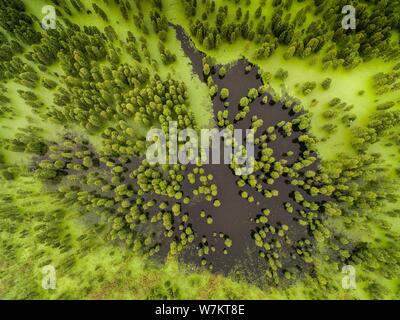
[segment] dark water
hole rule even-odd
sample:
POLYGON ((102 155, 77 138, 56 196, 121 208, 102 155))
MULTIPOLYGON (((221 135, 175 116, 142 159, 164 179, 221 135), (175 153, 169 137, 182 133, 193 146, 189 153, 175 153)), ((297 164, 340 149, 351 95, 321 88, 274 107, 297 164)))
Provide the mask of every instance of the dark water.
MULTIPOLYGON (((288 236, 295 244, 298 240, 307 239, 312 240, 306 228, 299 225, 300 212, 303 208, 290 198, 293 191, 300 191, 306 200, 320 203, 326 200, 321 197, 311 197, 298 187, 290 184, 289 178, 282 176, 276 180, 272 186, 262 182, 264 189, 275 189, 279 191, 279 196, 267 199, 260 193, 248 186, 240 188, 236 185, 238 178, 227 165, 204 165, 205 175, 212 174, 214 178, 212 182, 218 186, 218 198, 222 205, 216 209, 210 201, 193 199, 189 205, 182 204, 182 213, 189 213, 189 224, 195 233, 195 242, 183 252, 180 259, 198 268, 202 258, 198 256, 198 250, 202 245, 202 237, 206 236, 208 246, 215 246, 216 251, 204 256, 207 260, 207 267, 212 264, 214 273, 235 274, 253 282, 261 283, 267 266, 265 259, 261 258, 252 236, 253 232, 264 225, 255 223, 256 218, 261 215, 263 209, 270 209, 271 213, 268 217, 268 225, 276 227, 285 224, 289 226, 288 236), (227 248, 229 254, 224 254, 224 239, 219 236, 220 232, 232 239, 232 247, 227 248), (201 209, 213 217, 213 224, 209 225, 200 215, 201 209), (240 196, 240 191, 245 191, 256 199, 252 204, 240 196), (284 208, 285 202, 290 202, 295 209, 291 215, 284 208)), ((224 78, 218 77, 218 71, 221 66, 214 66, 212 76, 219 89, 228 88, 230 92, 228 109, 230 113, 229 120, 238 129, 248 129, 251 124, 251 118, 255 115, 264 121, 263 127, 259 129, 259 135, 270 126, 274 126, 280 121, 290 121, 295 116, 282 107, 282 103, 271 101, 268 105, 261 104, 262 96, 254 100, 250 105, 250 112, 245 119, 235 123, 234 116, 239 109, 239 100, 247 95, 249 88, 258 88, 263 84, 258 75, 258 68, 253 65, 249 72, 244 71, 249 62, 242 59, 233 64, 225 67, 227 71, 224 78)), ((302 133, 294 131, 292 137, 286 137, 277 131, 277 141, 267 143, 273 149, 276 160, 286 159, 291 166, 301 156, 302 146, 296 139, 302 133), (291 149, 293 156, 288 157, 284 154, 291 149)), ((206 81, 203 73, 202 60, 205 56, 193 46, 181 27, 176 27, 177 37, 181 42, 185 54, 191 59, 193 70, 202 81, 206 81)), ((141 235, 154 235, 156 242, 161 244, 161 250, 155 257, 162 262, 168 253, 170 240, 164 237, 164 229, 161 222, 143 224, 136 231, 141 235)), ((283 242, 280 257, 284 269, 294 267, 303 270, 309 267, 299 259, 293 260, 290 256, 296 248, 283 242)), ((147 193, 141 196, 146 202, 153 199, 158 202, 154 207, 146 210, 150 218, 157 214, 159 202, 168 202, 170 209, 173 204, 170 198, 147 193)), ((142 160, 133 156, 129 163, 123 165, 126 171, 122 176, 125 184, 135 185, 135 180, 129 177, 129 173, 137 167, 142 160)), ((94 150, 90 149, 99 165, 95 170, 105 181, 109 179, 108 169, 104 164, 99 162, 94 150)), ((113 199, 114 193, 102 193, 95 187, 78 185, 80 189, 96 193, 99 197, 113 199)), ((219 110, 223 112, 226 108, 217 93, 213 101, 215 119, 219 110)), ((191 196, 194 188, 185 178, 182 188, 185 196, 191 196)), ((317 170, 318 161, 305 170, 317 170)), ((177 217, 174 222, 176 230, 182 222, 177 217)), ((267 239, 278 239, 278 236, 268 234, 267 239)), ((187 166, 186 175, 192 170, 194 166, 187 166)), ((65 175, 75 173, 65 169, 65 175)), ((82 163, 80 159, 73 159, 73 162, 82 163)), ((120 160, 115 159, 116 164, 120 160)))
MULTIPOLYGON (((207 256, 207 261, 212 262, 214 271, 226 274, 239 270, 240 274, 249 279, 257 280, 263 275, 266 265, 265 260, 259 257, 258 250, 251 236, 252 232, 261 226, 255 223, 255 218, 262 214, 262 209, 268 208, 272 211, 268 218, 268 225, 277 226, 284 224, 289 226, 288 236, 294 242, 304 239, 311 239, 306 228, 299 225, 297 221, 300 217, 299 210, 304 209, 291 199, 290 195, 295 191, 300 191, 306 200, 320 203, 325 200, 321 197, 310 197, 299 187, 291 185, 287 177, 283 176, 276 180, 272 186, 264 184, 265 188, 279 190, 279 196, 267 199, 260 193, 248 186, 239 189, 236 184, 238 177, 234 175, 228 165, 218 165, 212 164, 204 166, 206 174, 211 173, 218 188, 218 194, 217 198, 221 200, 221 207, 215 208, 206 201, 189 205, 184 208, 189 212, 193 227, 198 234, 199 240, 205 234, 211 245, 215 244, 217 251, 207 256), (226 233, 234 244, 228 250, 228 254, 224 255, 222 251, 224 247, 223 240, 213 236, 213 231, 226 233), (199 216, 200 210, 205 210, 207 214, 211 212, 214 222, 211 226, 199 216), (239 194, 240 190, 245 190, 256 199, 251 204, 239 194), (290 215, 284 208, 284 202, 290 202, 295 210, 290 215)), ((263 83, 259 76, 257 67, 253 66, 248 73, 245 69, 249 64, 244 58, 229 66, 225 66, 226 74, 223 78, 219 78, 218 71, 221 66, 214 66, 212 73, 213 80, 218 87, 218 93, 213 100, 214 114, 216 119, 218 111, 229 110, 229 122, 234 124, 236 129, 246 129, 250 128, 252 116, 256 115, 259 119, 263 119, 265 125, 258 131, 259 135, 270 126, 274 126, 279 122, 292 120, 295 116, 282 107, 282 103, 272 101, 266 105, 261 103, 263 95, 259 97, 250 104, 250 113, 242 120, 235 123, 234 116, 239 110, 239 102, 241 98, 247 96, 249 88, 259 88, 263 83), (229 89, 230 94, 227 101, 231 104, 226 108, 220 98, 220 91, 223 87, 229 89)), ((289 165, 297 161, 301 155, 302 147, 296 139, 302 133, 294 131, 291 137, 286 137, 276 132, 278 138, 273 142, 269 142, 268 147, 273 148, 275 160, 286 159, 289 165), (290 150, 294 152, 293 156, 288 157, 284 154, 290 150)), ((196 49, 181 27, 176 26, 176 33, 186 55, 191 59, 193 72, 197 74, 202 81, 206 82, 202 61, 205 55, 196 49)), ((291 259, 288 255, 293 252, 293 248, 283 243, 281 257, 283 269, 294 266, 300 269, 306 268, 305 264, 291 259)), ((195 247, 184 255, 182 260, 199 265, 200 259, 196 253, 195 247)), ((319 163, 315 163, 305 170, 316 170, 319 163)))

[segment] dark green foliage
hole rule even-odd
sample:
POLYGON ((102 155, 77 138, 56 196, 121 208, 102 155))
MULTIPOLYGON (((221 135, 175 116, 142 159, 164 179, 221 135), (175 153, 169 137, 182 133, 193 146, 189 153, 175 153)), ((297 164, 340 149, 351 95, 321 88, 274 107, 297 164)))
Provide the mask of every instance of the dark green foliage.
POLYGON ((326 78, 321 84, 321 85, 324 90, 328 90, 330 87, 332 82, 331 78, 326 78))
MULTIPOLYGON (((136 254, 146 257, 162 254, 178 254, 187 248, 196 247, 200 265, 213 269, 212 254, 229 255, 237 244, 230 236, 221 232, 206 236, 199 232, 190 208, 197 203, 206 203, 211 210, 196 212, 207 227, 219 226, 220 216, 213 210, 225 209, 226 203, 212 175, 201 165, 151 165, 143 158, 148 146, 144 133, 155 126, 170 135, 169 121, 176 121, 179 129, 199 129, 190 105, 190 91, 181 80, 173 64, 177 58, 175 48, 170 45, 174 35, 164 14, 162 0, 153 0, 149 7, 141 1, 108 0, 86 3, 81 0, 51 1, 57 7, 58 25, 56 30, 39 30, 39 21, 26 12, 21 0, 0 0, 0 79, 6 86, 0 85, 0 117, 5 131, 7 122, 19 116, 12 106, 16 99, 34 114, 26 117, 27 123, 51 123, 78 134, 54 135, 53 142, 44 140, 53 134, 32 125, 17 129, 8 139, 1 137, 1 148, 12 154, 16 152, 25 153, 32 161, 29 165, 34 174, 67 205, 75 205, 84 213, 96 214, 103 218, 100 226, 113 244, 123 244, 136 254), (102 31, 96 26, 77 25, 66 18, 77 13, 84 16, 91 7, 101 21, 111 23, 102 31), (112 5, 119 6, 119 19, 107 15, 112 5), (117 24, 132 23, 132 29, 123 34, 117 24), (85 136, 99 138, 101 145, 92 145, 85 136), (11 94, 6 89, 10 84, 18 86, 11 94), (161 62, 173 72, 168 74, 161 62)), ((391 227, 377 215, 370 217, 369 210, 379 213, 383 203, 395 202, 395 186, 389 178, 382 158, 371 146, 379 141, 393 148, 399 145, 398 126, 400 119, 397 100, 376 99, 376 111, 365 126, 358 125, 352 106, 335 97, 321 111, 324 122, 316 125, 326 131, 326 140, 334 130, 349 130, 353 156, 339 155, 332 161, 319 161, 317 151, 318 141, 310 132, 312 114, 304 112, 299 100, 285 96, 281 105, 274 91, 264 86, 252 88, 238 101, 230 101, 230 91, 219 83, 230 70, 218 69, 212 59, 204 59, 202 68, 212 98, 220 91, 222 110, 216 112, 216 124, 222 128, 234 129, 237 122, 246 123, 256 132, 255 171, 235 179, 242 203, 257 205, 259 211, 249 221, 257 253, 266 265, 264 269, 268 285, 289 284, 301 273, 328 291, 336 288, 318 272, 321 265, 319 248, 326 250, 324 259, 346 263, 363 263, 373 270, 381 263, 386 278, 395 278, 397 268, 395 239, 388 236, 386 242, 392 249, 357 242, 357 233, 349 239, 330 226, 337 220, 347 232, 360 221, 375 221, 386 233, 391 227), (264 110, 280 107, 286 112, 284 120, 271 124, 251 112, 260 101, 264 110), (297 147, 277 152, 275 145, 283 142, 297 147), (264 206, 269 200, 281 202, 279 206, 264 206), (288 194, 283 193, 280 184, 291 187, 288 194), (281 222, 276 207, 287 216, 281 222)), ((294 11, 293 1, 273 0, 272 21, 267 20, 264 0, 250 7, 250 1, 236 0, 229 3, 197 0, 182 0, 193 41, 210 51, 243 40, 257 45, 254 58, 262 60, 274 54, 279 46, 284 47, 284 57, 291 63, 300 58, 321 62, 323 68, 354 68, 364 61, 377 57, 395 61, 399 56, 398 44, 391 40, 393 30, 399 29, 399 1, 357 2, 357 30, 344 31, 340 24, 342 15, 338 9, 344 1, 297 1, 298 11, 294 11)), ((66 226, 63 222, 66 212, 51 211, 44 222, 35 226, 35 239, 41 244, 68 252, 72 242, 63 238, 66 226)), ((373 79, 374 89, 379 96, 399 90, 399 63, 392 70, 376 74, 373 79)), ((5 183, 29 173, 7 163, 0 153, 0 179, 5 183)), ((182 293, 169 283, 153 288, 152 297, 180 297, 182 293)), ((320 83, 309 81, 298 86, 299 92, 307 96, 319 86, 328 91, 333 80, 327 78, 320 83)), ((372 298, 385 298, 385 288, 373 280, 366 289, 372 298)), ((60 259, 59 267, 66 272, 76 264, 77 257, 69 255, 60 259)), ((283 66, 274 75, 283 82, 289 75, 283 66)), ((0 208, 1 221, 13 216, 13 211, 0 208)), ((249 77, 256 67, 249 63, 242 75, 249 77)), ((272 74, 266 73, 262 79, 271 80, 272 74)), ((228 170, 238 169, 234 162, 228 170)), ((399 168, 392 169, 399 174, 399 168)))
POLYGON ((102 19, 106 22, 110 21, 109 20, 108 16, 107 15, 102 8, 99 7, 96 3, 92 3, 92 6, 94 10, 101 18, 102 19))

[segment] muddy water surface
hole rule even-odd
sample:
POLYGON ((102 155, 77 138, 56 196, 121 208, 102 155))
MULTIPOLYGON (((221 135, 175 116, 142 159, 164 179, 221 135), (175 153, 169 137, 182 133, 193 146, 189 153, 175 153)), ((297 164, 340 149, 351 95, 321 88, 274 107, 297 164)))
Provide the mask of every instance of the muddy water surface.
MULTIPOLYGON (((304 190, 290 184, 288 177, 282 176, 271 186, 263 182, 263 188, 279 190, 279 196, 267 199, 260 193, 248 186, 240 188, 235 184, 238 179, 227 164, 216 165, 211 164, 204 166, 206 174, 211 173, 218 188, 218 198, 222 204, 219 208, 215 208, 212 204, 205 201, 192 203, 184 208, 189 213, 193 228, 197 233, 197 243, 183 255, 183 259, 187 262, 198 265, 201 259, 197 254, 197 249, 201 247, 201 238, 205 234, 209 245, 215 245, 217 249, 215 253, 211 253, 206 257, 208 262, 212 263, 214 271, 226 274, 239 270, 241 274, 248 278, 259 279, 263 275, 266 265, 265 260, 259 257, 259 251, 254 242, 252 232, 261 226, 255 223, 256 217, 261 215, 264 208, 271 209, 268 224, 277 227, 283 224, 290 226, 287 234, 293 243, 303 239, 311 239, 306 228, 299 225, 298 221, 300 217, 299 211, 304 209, 293 200, 291 196, 294 191, 300 191, 307 200, 321 203, 325 200, 321 197, 312 197, 305 194, 304 190), (228 254, 223 254, 224 240, 218 236, 219 231, 229 236, 233 243, 232 248, 227 248, 228 254), (205 210, 207 214, 211 214, 214 221, 213 225, 208 225, 205 218, 200 218, 200 210, 205 210), (251 204, 240 196, 240 190, 244 190, 254 197, 255 201, 251 204), (285 202, 290 202, 295 210, 291 215, 284 208, 285 202)), ((221 66, 214 66, 212 72, 213 79, 218 88, 218 93, 213 99, 215 119, 219 111, 229 110, 229 122, 234 123, 234 127, 238 129, 246 129, 250 128, 252 116, 256 116, 264 121, 263 127, 258 132, 263 132, 270 126, 274 126, 281 121, 289 121, 294 119, 295 115, 288 110, 283 108, 280 102, 271 101, 265 105, 261 102, 264 96, 260 96, 250 104, 250 112, 245 119, 236 122, 233 117, 240 109, 239 100, 247 95, 250 88, 259 88, 263 83, 259 76, 257 67, 253 66, 250 71, 246 71, 248 63, 244 58, 230 66, 225 66, 226 74, 223 78, 219 77, 218 71, 221 66), (228 107, 221 101, 219 92, 223 88, 229 89, 228 107)), ((274 156, 277 160, 286 159, 289 165, 295 162, 300 156, 303 148, 297 139, 301 132, 294 132, 291 137, 286 137, 278 132, 276 141, 268 143, 274 151, 274 156), (293 150, 293 156, 287 158, 286 153, 293 150)), ((176 27, 177 37, 181 42, 185 54, 191 59, 193 70, 203 82, 207 82, 203 72, 203 62, 204 54, 195 48, 181 27, 176 27)), ((294 246, 284 245, 281 259, 285 267, 296 267, 300 269, 307 268, 304 264, 290 257, 294 250, 294 246)), ((317 170, 317 163, 306 169, 317 170)), ((185 185, 184 190, 190 188, 189 184, 185 185)))

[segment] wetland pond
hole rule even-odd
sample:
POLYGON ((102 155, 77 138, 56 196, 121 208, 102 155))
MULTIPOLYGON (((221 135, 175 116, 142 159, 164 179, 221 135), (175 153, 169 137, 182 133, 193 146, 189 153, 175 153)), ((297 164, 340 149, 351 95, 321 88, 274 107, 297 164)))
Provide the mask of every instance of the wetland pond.
MULTIPOLYGON (((255 222, 262 213, 263 209, 268 209, 272 212, 268 217, 268 225, 278 227, 285 225, 289 226, 288 236, 292 243, 307 239, 312 241, 307 229, 298 223, 300 210, 304 209, 292 199, 294 191, 302 191, 306 199, 320 204, 324 202, 323 197, 316 196, 312 197, 305 193, 300 187, 290 184, 289 178, 284 175, 275 180, 272 186, 263 182, 263 188, 273 188, 279 192, 278 196, 267 199, 264 195, 248 185, 240 188, 236 184, 238 179, 229 166, 225 165, 204 164, 205 174, 212 174, 218 187, 218 198, 221 202, 221 206, 217 208, 205 201, 192 203, 182 208, 189 213, 193 227, 197 234, 196 245, 191 247, 182 257, 184 261, 198 265, 201 259, 197 253, 202 236, 207 236, 208 245, 214 245, 217 250, 207 255, 207 262, 211 262, 214 272, 229 274, 236 273, 253 280, 259 279, 264 273, 266 266, 265 258, 260 258, 260 249, 255 244, 253 233, 261 226, 255 222), (232 240, 232 246, 224 253, 224 240, 219 237, 220 231, 232 240), (209 225, 199 216, 202 209, 213 217, 213 224, 209 225), (242 198, 240 192, 244 190, 255 199, 252 203, 242 198), (291 215, 285 209, 285 202, 289 202, 293 205, 294 211, 291 215)), ((266 94, 260 95, 250 104, 250 112, 245 118, 238 121, 234 120, 234 115, 241 110, 239 104, 241 98, 247 96, 249 89, 262 87, 263 82, 259 75, 258 68, 249 64, 244 58, 229 66, 224 66, 226 72, 223 77, 219 77, 219 69, 223 66, 212 66, 210 76, 218 87, 217 94, 212 98, 215 119, 220 111, 229 110, 229 123, 233 123, 235 129, 250 129, 253 115, 263 120, 263 125, 258 132, 264 132, 269 126, 274 126, 281 121, 291 121, 297 116, 289 110, 284 108, 282 102, 269 100, 265 105, 262 100, 266 94), (220 94, 222 88, 227 88, 230 93, 226 101, 222 101, 220 94), (225 106, 223 102, 229 102, 229 106, 225 106)), ((289 137, 278 131, 276 140, 267 144, 274 150, 273 156, 278 160, 285 159, 288 165, 293 164, 300 157, 304 147, 297 139, 302 132, 296 131, 289 137), (291 156, 286 155, 288 151, 292 151, 291 156)), ((207 78, 203 73, 203 62, 204 54, 196 49, 182 28, 175 27, 177 36, 186 55, 190 58, 194 74, 207 84, 207 78)), ((296 247, 282 244, 282 263, 284 268, 295 268, 300 269, 307 268, 303 261, 294 259, 293 251, 296 247)), ((261 149, 256 148, 255 153, 256 160, 261 157, 261 149)), ((318 165, 316 161, 308 170, 317 170, 318 165)), ((191 187, 186 183, 184 190, 191 187)), ((260 171, 252 174, 258 175, 260 171)))
MULTIPOLYGON (((191 182, 189 178, 195 170, 201 170, 195 165, 188 165, 171 174, 183 176, 179 187, 184 200, 186 196, 189 201, 173 200, 169 197, 151 192, 137 193, 137 170, 144 159, 134 155, 127 155, 124 163, 117 157, 110 159, 112 166, 119 167, 121 173, 115 182, 115 176, 89 142, 73 144, 74 136, 64 135, 67 147, 59 146, 54 149, 62 155, 48 154, 37 160, 49 161, 71 153, 68 166, 60 171, 62 176, 73 176, 61 189, 78 191, 81 199, 100 199, 113 203, 103 212, 108 219, 112 216, 123 221, 121 214, 128 208, 140 211, 143 221, 135 224, 135 228, 123 233, 134 238, 143 239, 152 236, 158 249, 150 255, 162 264, 170 250, 170 244, 190 235, 192 241, 188 241, 178 257, 195 270, 201 266, 217 273, 242 278, 257 284, 264 283, 264 276, 272 269, 275 275, 282 274, 287 270, 308 271, 313 267, 298 252, 311 247, 314 241, 308 226, 299 222, 312 210, 303 206, 305 202, 321 206, 327 199, 321 196, 312 196, 292 180, 287 172, 295 172, 297 180, 306 180, 305 170, 318 171, 318 160, 295 171, 294 166, 303 160, 305 153, 317 160, 317 155, 298 140, 306 132, 294 129, 288 134, 279 123, 290 123, 300 115, 280 101, 274 101, 269 91, 258 91, 264 85, 257 67, 242 59, 228 66, 213 65, 207 78, 203 73, 203 54, 196 49, 180 27, 175 27, 177 36, 186 55, 190 58, 194 75, 207 84, 211 82, 219 88, 211 98, 216 122, 224 111, 226 116, 220 128, 232 125, 236 129, 251 129, 256 118, 262 120, 254 137, 260 143, 255 143, 254 158, 263 167, 257 167, 249 177, 237 176, 229 164, 203 164, 201 175, 212 182, 217 192, 208 200, 197 192, 202 186, 191 182), (250 89, 256 89, 257 94, 251 99, 246 116, 235 118, 244 108, 239 104, 242 98, 248 96, 250 89), (83 165, 83 160, 73 155, 78 153, 88 155, 93 161, 90 169, 78 171, 83 165), (229 89, 230 95, 224 100, 221 96, 221 88, 229 89), (168 229, 163 219, 156 216, 170 215, 168 229), (113 201, 114 197, 124 202, 124 207, 113 201), (301 193, 302 201, 295 200, 295 193, 301 193), (219 72, 222 67, 227 71, 222 77, 219 72), (179 204, 179 213, 175 216, 174 208, 179 204), (99 188, 98 184, 105 184, 111 187, 99 188), (139 209, 139 205, 146 203, 145 207, 139 209), (220 205, 215 205, 215 200, 219 201, 220 205)), ((95 226, 99 221, 91 212, 87 217, 86 222, 95 226)), ((163 181, 169 181, 170 170, 160 169, 163 181)), ((57 184, 49 184, 50 191, 58 190, 57 184)), ((109 239, 119 244, 119 239, 109 239)))

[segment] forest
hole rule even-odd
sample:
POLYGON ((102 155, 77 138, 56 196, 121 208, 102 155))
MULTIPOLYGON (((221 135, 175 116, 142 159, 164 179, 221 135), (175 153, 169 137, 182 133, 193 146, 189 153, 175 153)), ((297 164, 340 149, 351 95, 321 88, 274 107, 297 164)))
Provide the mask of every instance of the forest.
POLYGON ((400 0, 353 0, 0 0, 0 299, 372 299, 398 299, 400 295, 400 207, 398 186, 400 179, 400 0), (220 148, 234 148, 229 162, 202 161, 207 144, 199 143, 190 162, 177 162, 187 150, 187 140, 176 138, 182 130, 201 136, 205 132, 225 132, 220 148), (165 162, 152 162, 145 156, 157 140, 147 139, 153 129, 162 137, 165 162), (342 8, 348 4, 355 8, 356 29, 344 29, 342 8), (44 267, 53 266, 57 276, 55 289, 44 288, 44 267), (250 149, 235 139, 234 131, 253 132, 255 137, 244 136, 254 147, 254 155, 249 157, 250 149), (350 289, 342 284, 349 266, 355 270, 355 284, 350 289), (243 168, 243 156, 253 166, 250 171, 243 168))

